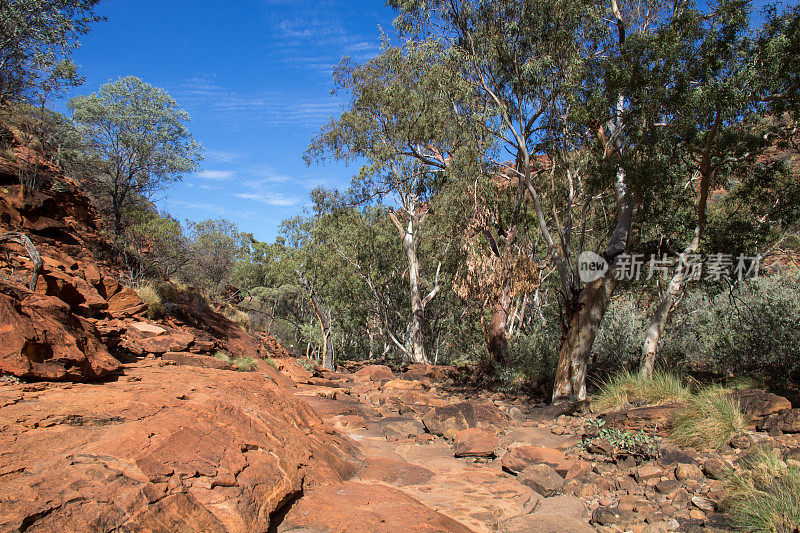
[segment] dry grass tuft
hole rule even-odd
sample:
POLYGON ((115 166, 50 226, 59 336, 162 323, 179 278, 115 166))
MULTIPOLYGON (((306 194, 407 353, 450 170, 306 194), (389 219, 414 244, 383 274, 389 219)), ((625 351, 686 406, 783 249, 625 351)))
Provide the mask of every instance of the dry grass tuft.
POLYGON ((600 412, 615 411, 630 407, 650 406, 688 400, 691 395, 690 390, 680 377, 666 372, 654 372, 651 377, 644 377, 636 373, 626 371, 617 374, 601 385, 599 392, 592 399, 592 405, 595 411, 600 412))
POLYGON ((738 400, 731 395, 728 389, 717 386, 712 386, 700 391, 697 395, 691 398, 686 407, 678 415, 671 430, 670 439, 679 445, 706 448, 716 448, 728 442, 731 438, 745 429, 746 421, 741 411, 738 400))
POLYGON ((733 516, 738 529, 751 532, 794 532, 800 528, 800 468, 796 463, 783 461, 777 450, 761 450, 741 469, 731 471, 726 478, 728 495, 723 504, 726 510, 733 516))

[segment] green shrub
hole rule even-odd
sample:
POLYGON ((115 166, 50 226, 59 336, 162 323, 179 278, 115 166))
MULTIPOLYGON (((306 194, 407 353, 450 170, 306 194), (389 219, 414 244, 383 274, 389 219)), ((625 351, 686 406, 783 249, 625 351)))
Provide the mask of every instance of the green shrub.
POLYGON ((738 530, 769 533, 776 532, 792 532, 800 529, 800 467, 782 460, 777 450, 761 450, 749 462, 740 469, 729 472, 726 480, 728 495, 723 504, 724 509, 733 516, 738 530))
POLYGON ((712 386, 701 391, 689 400, 688 404, 678 415, 671 430, 670 439, 679 445, 706 448, 716 448, 728 442, 734 436, 743 431, 747 423, 741 412, 738 400, 731 394, 730 390, 717 386, 712 386))
POLYGON ((508 350, 508 364, 496 369, 496 374, 506 386, 515 387, 525 382, 532 385, 540 383, 550 383, 554 380, 560 341, 560 334, 557 321, 553 320, 542 321, 537 318, 532 323, 530 333, 517 335, 509 339, 508 350))
POLYGON ((668 372, 656 371, 649 378, 629 371, 623 371, 611 377, 601 385, 599 390, 592 398, 591 402, 594 409, 599 412, 614 411, 630 407, 649 406, 688 400, 691 394, 690 390, 681 378, 668 372))

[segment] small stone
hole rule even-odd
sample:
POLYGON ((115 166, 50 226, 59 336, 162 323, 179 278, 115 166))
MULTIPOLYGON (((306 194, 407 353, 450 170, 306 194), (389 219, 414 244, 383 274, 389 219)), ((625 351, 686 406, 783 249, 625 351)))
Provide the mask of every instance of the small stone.
POLYGON ((637 482, 641 483, 648 480, 655 479, 660 479, 663 473, 662 469, 652 464, 647 464, 641 466, 636 470, 635 475, 637 482))
POLYGON ((703 465, 703 470, 709 478, 715 480, 722 479, 731 468, 732 470, 732 465, 727 461, 716 458, 710 458, 703 465))
POLYGON ((633 521, 634 517, 634 513, 630 511, 624 511, 616 507, 599 507, 592 513, 592 521, 602 526, 621 525, 626 525, 633 521))
POLYGON ((741 433, 733 437, 730 441, 730 445, 735 449, 748 449, 753 444, 749 435, 745 433, 741 433))
POLYGON ((538 493, 546 497, 552 496, 562 490, 565 482, 563 478, 552 468, 544 464, 534 464, 526 467, 519 473, 517 480, 521 483, 531 488, 538 493))
POLYGON ((704 477, 702 470, 697 466, 693 464, 689 464, 679 463, 675 470, 675 475, 676 479, 681 481, 690 480, 698 480, 704 477))
POLYGON ((694 509, 690 510, 690 518, 694 520, 698 520, 702 521, 706 518, 706 514, 702 511, 698 509, 694 509))
POLYGON ((712 512, 715 510, 715 506, 714 502, 710 499, 705 497, 699 496, 693 496, 691 499, 691 503, 696 507, 701 510, 707 512, 712 512))

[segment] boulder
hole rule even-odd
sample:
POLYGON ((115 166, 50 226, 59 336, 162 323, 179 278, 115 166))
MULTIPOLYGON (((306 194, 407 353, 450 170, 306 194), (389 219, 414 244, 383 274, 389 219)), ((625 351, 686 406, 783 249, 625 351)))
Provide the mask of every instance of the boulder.
POLYGON ((528 465, 543 464, 552 468, 561 475, 565 475, 572 468, 576 461, 572 459, 567 458, 564 453, 556 449, 530 446, 519 446, 509 450, 502 456, 501 461, 502 468, 514 474, 518 474, 524 470, 528 465))
POLYGON ((661 436, 668 436, 674 419, 686 404, 679 402, 669 404, 628 409, 608 413, 601 415, 607 426, 623 429, 629 431, 640 431, 661 436))
POLYGON ((565 483, 565 479, 552 468, 545 464, 533 464, 527 466, 518 474, 517 479, 519 482, 531 488, 539 494, 545 497, 551 496, 561 491, 565 483))
POLYGON ((139 339, 137 342, 145 352, 155 354, 162 354, 168 352, 177 352, 184 351, 189 346, 195 337, 190 333, 181 331, 174 331, 167 334, 139 339))
POLYGON ((490 457, 495 455, 495 451, 498 445, 498 440, 496 436, 478 428, 471 428, 462 430, 455 434, 453 448, 455 457, 490 457))
POLYGON ((354 375, 355 378, 360 381, 365 381, 378 382, 383 384, 396 378, 389 367, 382 365, 367 365, 358 370, 354 375))
POLYGON ((108 309, 108 303, 100 295, 94 287, 80 277, 70 275, 60 270, 51 270, 42 275, 45 282, 38 289, 48 296, 54 296, 68 304, 73 311, 85 316, 94 316, 108 309))
POLYGON ((792 409, 791 402, 787 399, 781 396, 758 389, 735 390, 732 395, 739 403, 742 412, 753 426, 760 420, 785 409, 792 409))
POLYGON ((800 408, 785 409, 764 419, 759 425, 759 429, 767 431, 772 431, 777 430, 786 433, 796 433, 800 432, 800 408))
POLYGON ((120 317, 131 316, 146 310, 147 306, 132 289, 124 287, 108 299, 108 313, 115 317, 120 317))
POLYGON ((128 324, 127 331, 141 338, 147 338, 165 334, 166 333, 166 329, 160 326, 146 322, 136 321, 128 324))
POLYGON ((0 288, 0 370, 21 378, 64 381, 90 381, 105 377, 121 370, 121 364, 105 349, 96 330, 87 320, 72 313, 68 304, 57 298, 30 293, 27 289, 3 284, 0 288))
POLYGON ((421 419, 429 432, 447 438, 452 438, 461 430, 471 428, 480 428, 495 432, 507 426, 509 420, 492 404, 487 404, 467 402, 462 402, 449 405, 432 407, 421 419))
POLYGON ((588 522, 590 517, 589 512, 584 502, 574 496, 564 494, 542 499, 534 511, 535 515, 551 515, 566 519, 572 519, 584 522, 588 522))

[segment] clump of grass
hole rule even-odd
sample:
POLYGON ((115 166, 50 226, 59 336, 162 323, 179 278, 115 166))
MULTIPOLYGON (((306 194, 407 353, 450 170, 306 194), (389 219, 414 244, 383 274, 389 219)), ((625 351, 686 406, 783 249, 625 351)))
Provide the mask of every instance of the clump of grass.
POLYGON ((718 386, 712 386, 700 391, 697 395, 691 398, 686 406, 677 416, 672 426, 670 439, 680 445, 707 448, 716 448, 728 442, 734 436, 743 431, 747 423, 741 412, 739 402, 728 389, 718 386))
POLYGON ((159 319, 164 317, 165 313, 165 309, 162 298, 157 289, 151 285, 141 285, 135 289, 135 291, 141 300, 148 305, 146 316, 151 319, 159 319))
POLYGON ((236 370, 241 372, 254 371, 257 367, 256 358, 247 356, 249 357, 241 357, 237 358, 232 362, 236 369, 236 370))
POLYGON ((731 471, 726 478, 728 495, 723 504, 725 508, 733 517, 739 530, 754 532, 788 532, 797 531, 800 526, 800 467, 784 462, 777 450, 759 450, 743 468, 731 471))
POLYGON ((251 324, 249 315, 233 306, 226 306, 221 309, 221 313, 227 318, 240 327, 248 331, 250 330, 251 324))
POLYGON ((275 361, 271 358, 269 357, 265 359, 265 362, 274 368, 278 369, 277 368, 277 365, 275 361))
POLYGON ((233 361, 229 355, 225 352, 221 350, 217 350, 214 354, 214 358, 215 358, 226 363, 231 364, 233 363, 233 361))
POLYGON ((305 357, 303 357, 298 359, 298 361, 304 369, 310 372, 313 372, 315 367, 315 363, 309 359, 305 357))
POLYGON ((629 407, 649 406, 688 400, 691 395, 690 389, 681 378, 673 374, 665 372, 654 372, 652 376, 646 377, 634 372, 625 371, 617 374, 602 384, 599 391, 592 399, 592 405, 599 412, 615 411, 629 407))

